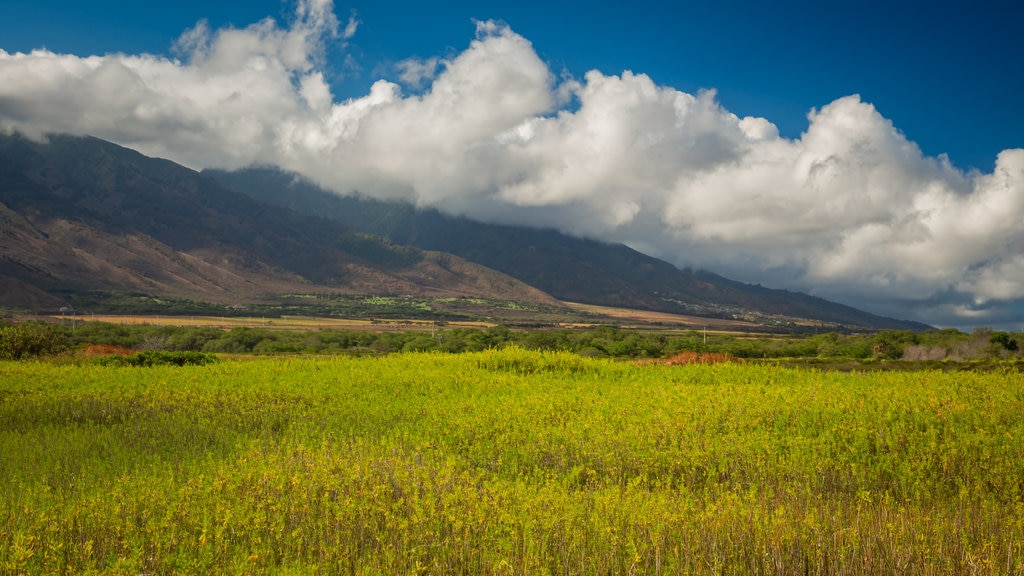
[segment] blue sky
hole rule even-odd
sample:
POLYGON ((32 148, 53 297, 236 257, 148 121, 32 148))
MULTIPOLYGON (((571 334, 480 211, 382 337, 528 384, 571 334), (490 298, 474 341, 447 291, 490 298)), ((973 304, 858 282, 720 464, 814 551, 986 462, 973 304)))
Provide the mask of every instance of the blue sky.
POLYGON ((1024 118, 1019 103, 1024 74, 1023 10, 1004 2, 762 2, 620 3, 479 2, 334 4, 331 0, 262 0, 240 3, 184 1, 157 5, 108 1, 85 3, 0 0, 0 129, 40 137, 49 132, 90 134, 198 169, 270 164, 293 170, 336 192, 397 198, 482 220, 553 227, 568 233, 626 244, 679 265, 705 268, 745 282, 804 291, 880 313, 945 326, 1024 327, 1024 118))
MULTIPOLYGON (((1024 7, 1011 2, 907 1, 816 2, 796 0, 773 2, 654 2, 650 1, 557 3, 540 1, 486 2, 460 0, 441 3, 407 2, 336 3, 335 10, 342 19, 354 11, 361 25, 345 53, 352 55, 360 70, 351 70, 336 61, 332 83, 338 97, 361 95, 386 65, 412 56, 444 55, 464 49, 473 32, 472 20, 501 20, 532 42, 539 55, 557 71, 563 68, 576 76, 594 68, 611 75, 626 70, 649 75, 655 82, 689 92, 713 87, 725 107, 741 115, 764 116, 776 124, 784 136, 796 136, 807 127, 806 113, 844 95, 860 94, 929 155, 947 153, 957 167, 990 170, 999 150, 1023 145, 1024 117, 1020 104, 1024 90, 1024 7)), ((228 24, 241 28, 268 16, 284 21, 291 17, 289 4, 275 0, 232 2, 184 0, 172 3, 139 3, 124 0, 0 2, 0 47, 10 52, 45 47, 56 52, 84 55, 114 52, 166 54, 179 34, 205 18, 214 29, 228 24)))

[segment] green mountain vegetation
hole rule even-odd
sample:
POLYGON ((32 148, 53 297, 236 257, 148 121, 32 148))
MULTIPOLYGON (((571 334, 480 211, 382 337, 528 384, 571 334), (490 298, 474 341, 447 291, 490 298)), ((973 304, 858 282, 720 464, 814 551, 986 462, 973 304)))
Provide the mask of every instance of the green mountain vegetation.
POLYGON ((226 186, 266 203, 287 207, 300 213, 322 215, 360 231, 384 237, 396 244, 451 253, 509 275, 565 301, 634 308, 715 317, 761 317, 774 315, 802 318, 852 327, 920 330, 930 328, 922 324, 877 316, 857 309, 801 293, 740 283, 706 271, 684 270, 625 246, 569 236, 553 230, 490 224, 449 216, 433 209, 418 209, 410 203, 381 201, 358 195, 342 196, 328 192, 294 174, 271 168, 255 168, 232 172, 208 170, 204 172, 226 186))

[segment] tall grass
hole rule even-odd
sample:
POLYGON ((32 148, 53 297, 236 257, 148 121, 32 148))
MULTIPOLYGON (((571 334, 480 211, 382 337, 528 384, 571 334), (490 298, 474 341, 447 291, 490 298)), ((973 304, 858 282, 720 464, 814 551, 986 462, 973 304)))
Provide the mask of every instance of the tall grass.
POLYGON ((1024 574, 1024 377, 1018 374, 908 373, 841 374, 748 365, 643 366, 508 349, 463 355, 414 354, 374 359, 267 359, 200 366, 115 367, 0 362, 0 573, 56 574, 60 573, 630 574, 1024 574))

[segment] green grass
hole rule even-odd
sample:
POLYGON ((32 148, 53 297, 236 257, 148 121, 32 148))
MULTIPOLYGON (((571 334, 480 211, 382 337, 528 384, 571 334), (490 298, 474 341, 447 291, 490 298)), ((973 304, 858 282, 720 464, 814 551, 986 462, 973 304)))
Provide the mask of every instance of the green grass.
POLYGON ((1015 373, 837 373, 754 365, 640 366, 559 354, 509 349, 462 355, 410 354, 373 359, 261 359, 196 366, 117 367, 92 365, 0 362, 0 574, 287 573, 422 574, 1020 574, 1024 565, 1024 376, 1015 373))

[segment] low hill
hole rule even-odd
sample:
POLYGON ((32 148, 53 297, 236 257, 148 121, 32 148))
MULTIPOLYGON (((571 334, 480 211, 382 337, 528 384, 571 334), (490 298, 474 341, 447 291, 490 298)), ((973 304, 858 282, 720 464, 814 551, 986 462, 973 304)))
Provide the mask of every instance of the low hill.
POLYGON ((271 168, 254 168, 235 172, 203 171, 224 185, 258 200, 304 213, 324 216, 366 233, 382 236, 397 244, 451 253, 518 279, 561 300, 593 304, 719 317, 787 316, 865 329, 929 329, 925 324, 888 318, 801 293, 741 283, 706 271, 684 270, 625 246, 572 237, 553 230, 490 224, 449 216, 432 209, 418 209, 409 203, 380 201, 358 195, 341 196, 322 189, 296 175, 271 168))

